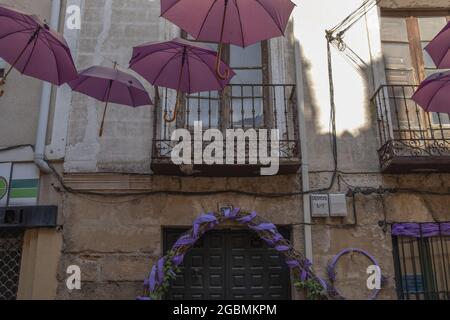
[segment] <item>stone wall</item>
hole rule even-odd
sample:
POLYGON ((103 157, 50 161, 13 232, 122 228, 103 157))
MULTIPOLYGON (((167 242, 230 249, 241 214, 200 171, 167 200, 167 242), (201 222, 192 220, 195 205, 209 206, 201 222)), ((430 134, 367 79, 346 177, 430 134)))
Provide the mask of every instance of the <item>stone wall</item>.
MULTIPOLYGON (((280 225, 293 225, 292 240, 297 250, 303 251, 303 204, 300 197, 291 197, 271 199, 231 194, 208 196, 161 195, 124 197, 107 197, 78 195, 65 192, 62 203, 62 217, 64 246, 58 275, 59 285, 57 299, 108 299, 113 298, 132 299, 141 293, 143 280, 147 275, 152 264, 162 253, 162 227, 189 227, 200 213, 218 210, 220 206, 232 205, 249 210, 255 210, 268 220, 280 225), (70 292, 65 288, 66 267, 73 264, 79 265, 82 270, 83 287, 81 291, 70 292)), ((423 195, 407 193, 385 195, 357 195, 355 206, 358 226, 353 226, 354 220, 351 198, 349 201, 349 218, 313 219, 313 235, 314 267, 321 276, 325 277, 326 266, 331 258, 341 250, 350 247, 359 247, 369 252, 379 261, 383 272, 388 278, 388 283, 380 295, 381 299, 396 299, 395 284, 390 231, 379 226, 379 221, 399 222, 408 221, 424 222, 449 220, 450 214, 450 197, 423 195)), ((240 190, 254 192, 298 192, 301 177, 296 175, 271 178, 190 178, 102 175, 68 175, 66 179, 67 184, 77 190, 116 193, 158 190, 199 192, 219 190, 240 190)), ((450 189, 450 175, 431 175, 382 176, 378 174, 352 174, 342 176, 334 191, 343 192, 347 190, 345 183, 363 187, 409 188, 413 186, 418 189, 443 192, 450 189)), ((367 260, 355 256, 351 258, 343 258, 337 269, 339 289, 350 298, 361 298, 369 295, 364 286, 366 275, 367 260), (351 271, 347 276, 339 278, 348 267, 351 271)), ((328 184, 328 174, 316 173, 311 176, 312 189, 328 184)))
MULTIPOLYGON (((394 222, 425 222, 450 221, 450 196, 439 196, 407 192, 409 193, 396 193, 381 195, 356 195, 355 210, 358 227, 350 225, 355 222, 353 215, 352 200, 348 202, 349 212, 348 221, 342 221, 340 227, 331 228, 322 224, 327 223, 337 223, 336 219, 314 219, 314 223, 320 224, 313 227, 313 247, 315 258, 315 263, 322 272, 333 255, 346 248, 357 247, 365 250, 373 255, 378 261, 382 269, 383 274, 388 277, 387 285, 380 295, 381 299, 396 299, 395 286, 395 276, 393 263, 392 242, 389 225, 386 229, 377 224, 381 221, 394 222)), ((375 188, 381 187, 402 189, 409 188, 439 192, 450 192, 450 174, 431 174, 383 175, 374 173, 372 174, 343 174, 334 189, 337 193, 348 190, 348 185, 375 188)), ((367 266, 367 260, 360 257, 344 257, 337 267, 338 279, 338 287, 347 297, 360 299, 369 295, 362 285, 367 277, 364 270, 367 266)), ((329 178, 329 174, 317 173, 311 176, 312 187, 324 186, 329 178)))
MULTIPOLYGON (((162 227, 190 227, 195 219, 202 213, 216 211, 221 207, 231 205, 244 209, 257 211, 260 215, 278 225, 293 225, 292 238, 295 247, 302 253, 303 241, 303 229, 300 224, 303 220, 301 199, 296 196, 276 199, 229 194, 205 196, 162 195, 125 197, 106 197, 65 194, 62 206, 63 212, 62 217, 64 246, 60 265, 58 298, 104 299, 113 298, 133 299, 142 292, 143 279, 147 276, 152 264, 162 253, 162 227), (79 265, 82 270, 83 287, 81 291, 69 292, 64 284, 66 266, 73 264, 79 265)), ((107 192, 140 192, 154 190, 201 192, 219 190, 243 190, 256 193, 279 192, 294 192, 299 190, 300 177, 296 175, 266 178, 189 178, 103 175, 105 176, 76 175, 65 177, 68 185, 78 190, 85 190, 107 192)))
POLYGON ((450 0, 381 0, 380 6, 384 8, 397 9, 430 9, 443 8, 447 9, 450 8, 450 0))

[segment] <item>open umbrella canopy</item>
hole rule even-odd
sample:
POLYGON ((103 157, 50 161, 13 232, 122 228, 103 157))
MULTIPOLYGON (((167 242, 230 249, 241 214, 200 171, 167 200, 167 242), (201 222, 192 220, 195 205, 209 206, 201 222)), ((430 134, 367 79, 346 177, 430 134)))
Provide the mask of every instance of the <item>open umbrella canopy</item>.
MULTIPOLYGON (((176 39, 166 42, 147 43, 134 48, 133 52, 133 56, 130 62, 130 68, 138 73, 148 81, 154 85, 169 88, 189 94, 206 91, 221 90, 226 86, 234 75, 232 72, 227 79, 221 79, 215 74, 214 69, 215 62, 217 55, 215 51, 199 46, 191 44, 191 42, 180 39, 176 39)), ((225 69, 229 67, 221 61, 221 68, 225 69)))
POLYGON ((283 35, 292 12, 296 5, 291 0, 204 0, 200 1, 196 0, 161 0, 161 15, 187 32, 197 40, 232 44, 245 47, 264 40, 283 35))
POLYGON ((426 111, 433 112, 446 113, 450 114, 450 72, 445 72, 441 73, 437 73, 432 75, 423 81, 413 96, 412 99, 418 104, 426 111))
POLYGON ((215 69, 216 74, 222 79, 228 79, 230 70, 220 71, 220 59, 222 55, 223 44, 232 44, 245 47, 261 41, 284 35, 289 18, 296 4, 289 0, 166 0, 161 0, 161 15, 187 32, 197 40, 208 42, 217 42, 219 46, 215 69))
POLYGON ((134 107, 153 104, 146 90, 137 78, 131 75, 116 69, 99 66, 93 66, 80 72, 78 78, 70 82, 69 83, 70 87, 75 91, 85 94, 100 101, 114 103, 134 107))
MULTIPOLYGON (((205 91, 222 90, 236 73, 227 71, 227 77, 219 77, 214 68, 217 58, 216 52, 200 46, 194 46, 191 42, 180 39, 175 39, 167 42, 148 43, 134 48, 133 52, 133 56, 130 62, 130 68, 137 72, 154 85, 173 89, 177 91, 176 105, 173 113, 173 117, 169 119, 167 111, 164 115, 165 122, 171 122, 175 121, 180 101, 180 92, 191 94, 205 91)), ((223 62, 219 60, 218 68, 224 70, 229 68, 223 62)))
POLYGON ((99 135, 103 136, 103 127, 107 109, 109 103, 114 103, 134 107, 153 104, 147 92, 138 79, 131 75, 113 68, 109 68, 100 66, 93 66, 80 72, 78 78, 68 83, 73 90, 84 94, 106 103, 105 107, 99 135))
POLYGON ((20 73, 58 85, 63 84, 77 77, 77 72, 68 46, 64 38, 36 16, 2 5, 0 7, 0 57, 9 63, 11 67, 6 73, 2 81, 5 81, 12 68, 16 68, 20 73))
POLYGON ((450 21, 438 34, 424 49, 429 53, 435 64, 439 69, 446 69, 450 68, 450 21))

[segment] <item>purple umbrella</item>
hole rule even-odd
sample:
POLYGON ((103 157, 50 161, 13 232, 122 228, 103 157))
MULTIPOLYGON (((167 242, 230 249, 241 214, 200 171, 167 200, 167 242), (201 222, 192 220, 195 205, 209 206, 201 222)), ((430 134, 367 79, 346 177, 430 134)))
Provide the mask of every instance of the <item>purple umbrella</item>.
MULTIPOLYGON (((164 117, 167 122, 171 122, 175 121, 180 100, 180 91, 189 94, 205 91, 222 90, 229 82, 234 75, 232 71, 226 79, 219 79, 214 70, 214 66, 217 56, 216 52, 206 48, 198 46, 194 46, 191 42, 180 39, 175 39, 168 42, 147 43, 134 48, 133 52, 133 56, 130 62, 130 68, 137 72, 154 85, 173 89, 177 90, 177 101, 174 111, 173 118, 169 119, 166 111, 164 117)), ((221 60, 219 67, 224 69, 228 68, 221 60)))
POLYGON ((187 32, 197 40, 209 42, 217 42, 220 44, 216 71, 221 77, 226 78, 227 74, 223 75, 220 72, 219 65, 222 49, 222 44, 232 44, 245 47, 264 40, 283 35, 287 25, 290 16, 295 6, 293 2, 289 0, 204 0, 200 1, 196 0, 161 0, 161 15, 187 32))
MULTIPOLYGON (((13 68, 24 74, 49 82, 56 85, 60 85, 76 78, 77 72, 68 46, 64 38, 36 16, 25 13, 2 5, 0 8, 0 57, 7 61, 11 66, 0 81, 0 86, 4 85, 8 76, 13 68)), ((3 95, 3 89, 0 94, 3 95)))
POLYGON ((424 49, 429 53, 431 57, 438 69, 445 69, 450 68, 450 21, 438 34, 424 49))
POLYGON ((450 72, 444 72, 442 73, 437 73, 432 75, 423 81, 415 93, 412 98, 415 102, 425 109, 428 112, 435 112, 446 113, 450 114, 450 72))
POLYGON ((142 84, 134 76, 115 69, 116 63, 114 69, 100 66, 93 66, 81 72, 76 80, 69 82, 70 86, 73 90, 87 95, 105 103, 105 107, 100 129, 99 136, 103 135, 104 122, 109 102, 134 107, 153 104, 148 94, 142 84))

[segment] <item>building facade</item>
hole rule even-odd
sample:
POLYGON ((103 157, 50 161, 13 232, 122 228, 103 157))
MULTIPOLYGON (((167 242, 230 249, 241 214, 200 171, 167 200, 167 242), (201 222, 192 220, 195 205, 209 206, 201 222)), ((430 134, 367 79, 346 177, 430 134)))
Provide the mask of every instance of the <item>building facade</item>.
MULTIPOLYGON (((447 114, 427 114, 410 100, 413 90, 427 75, 437 71, 422 49, 450 19, 450 0, 386 0, 364 6, 342 39, 334 29, 364 1, 299 0, 284 37, 262 42, 247 48, 225 47, 224 58, 238 74, 223 92, 210 92, 182 97, 182 109, 175 123, 165 123, 161 116, 175 104, 175 92, 146 85, 156 105, 134 109, 113 104, 107 113, 104 137, 97 136, 104 105, 64 87, 51 89, 49 109, 43 108, 42 83, 16 74, 8 81, 5 96, 0 99, 1 116, 0 167, 7 191, 0 201, 4 219, 0 224, 0 248, 4 258, 0 262, 0 298, 29 299, 133 299, 142 294, 143 283, 153 265, 193 223, 199 215, 232 207, 255 212, 277 226, 297 251, 312 261, 315 273, 327 280, 327 267, 334 256, 347 248, 360 248, 376 259, 386 280, 377 299, 448 299, 450 294, 449 237, 407 237, 391 235, 391 223, 443 223, 450 220, 450 120, 447 114), (170 138, 175 129, 192 130, 196 121, 203 121, 203 129, 278 129, 280 133, 280 171, 275 176, 260 176, 261 163, 225 165, 174 165, 169 156, 175 144, 170 138), (55 223, 20 225, 16 218, 18 205, 23 209, 36 206, 58 219, 55 223), (81 267, 81 289, 69 290, 66 283, 68 266, 81 267), (39 156, 41 117, 45 112, 45 159, 39 156)), ((283 260, 250 231, 230 222, 207 234, 187 256, 181 273, 168 292, 168 299, 304 299, 305 294, 294 287, 295 282, 283 260)), ((12 1, 56 23, 67 40, 79 71, 92 65, 114 66, 126 72, 133 47, 149 41, 166 41, 187 35, 160 16, 159 1, 133 0, 98 0, 32 1, 12 1), (80 9, 81 29, 71 27, 66 21, 74 17, 80 9)), ((348 299, 365 299, 373 293, 366 287, 367 269, 373 262, 356 253, 343 256, 336 266, 335 288, 348 299)))

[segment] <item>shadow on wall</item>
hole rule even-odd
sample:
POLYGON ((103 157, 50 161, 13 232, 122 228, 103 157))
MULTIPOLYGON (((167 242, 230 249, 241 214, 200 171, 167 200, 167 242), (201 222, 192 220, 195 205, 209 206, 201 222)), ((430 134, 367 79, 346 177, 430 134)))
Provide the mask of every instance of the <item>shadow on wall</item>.
MULTIPOLYGON (((339 168, 344 171, 359 172, 379 172, 380 168, 377 151, 379 147, 376 125, 376 110, 370 101, 371 97, 376 90, 370 80, 372 76, 371 66, 360 70, 352 69, 364 85, 364 103, 360 105, 352 103, 351 108, 363 108, 364 120, 359 126, 350 125, 347 129, 344 124, 338 122, 347 117, 353 117, 348 113, 349 105, 343 105, 342 92, 336 91, 336 79, 343 77, 335 69, 333 63, 337 124, 340 128, 337 138, 338 158, 339 168)), ((317 85, 312 78, 312 66, 303 49, 301 53, 303 80, 305 111, 306 131, 310 166, 310 170, 315 171, 333 170, 331 142, 332 137, 330 128, 323 128, 321 121, 324 116, 323 112, 329 113, 330 103, 323 105, 318 101, 315 89, 317 85)), ((323 81, 322 85, 328 85, 328 74, 324 74, 319 80, 323 81)), ((335 63, 338 50, 332 46, 331 48, 333 61, 335 63)), ((353 90, 352 83, 345 83, 349 90, 344 93, 351 95, 353 90)), ((324 48, 326 48, 326 37, 322 39, 324 48)), ((293 47, 295 40, 291 39, 293 47)), ((323 63, 327 64, 326 57, 323 63)))

